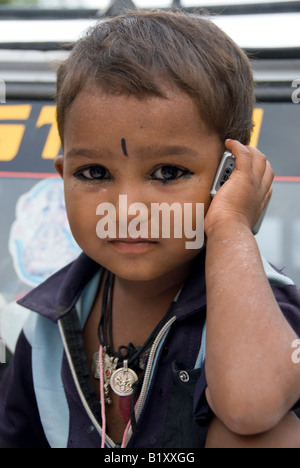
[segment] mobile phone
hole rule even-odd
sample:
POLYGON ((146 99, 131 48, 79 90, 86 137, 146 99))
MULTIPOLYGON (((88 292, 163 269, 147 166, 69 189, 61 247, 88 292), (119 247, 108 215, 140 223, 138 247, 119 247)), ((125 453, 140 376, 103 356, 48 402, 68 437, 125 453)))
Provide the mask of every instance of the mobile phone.
MULTIPOLYGON (((211 199, 215 196, 217 192, 222 186, 229 178, 235 169, 235 158, 233 154, 229 151, 225 151, 219 166, 212 186, 211 193, 211 199)), ((269 202, 266 206, 259 219, 252 231, 255 236, 258 233, 264 218, 266 212, 268 207, 269 202)))

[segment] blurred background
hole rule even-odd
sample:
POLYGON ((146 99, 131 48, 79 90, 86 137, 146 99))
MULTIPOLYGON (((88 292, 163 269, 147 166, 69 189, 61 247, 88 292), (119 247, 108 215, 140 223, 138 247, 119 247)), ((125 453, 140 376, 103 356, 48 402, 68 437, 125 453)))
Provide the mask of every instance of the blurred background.
MULTIPOLYGON (((178 0, 0 0, 0 335, 8 346, 7 357, 12 351, 25 315, 15 304, 16 300, 78 255, 79 249, 71 236, 65 213, 62 183, 54 173, 53 161, 61 150, 55 122, 55 81, 57 64, 67 56, 73 43, 97 20, 115 15, 129 8, 155 8, 164 9, 181 8, 187 11, 206 10, 213 20, 249 54, 256 83, 256 108, 254 116, 255 126, 252 144, 257 145, 269 158, 275 171, 274 194, 257 240, 263 255, 300 285, 300 34, 300 1, 178 0)), ((4 367, 1 363, 0 374, 4 367)))

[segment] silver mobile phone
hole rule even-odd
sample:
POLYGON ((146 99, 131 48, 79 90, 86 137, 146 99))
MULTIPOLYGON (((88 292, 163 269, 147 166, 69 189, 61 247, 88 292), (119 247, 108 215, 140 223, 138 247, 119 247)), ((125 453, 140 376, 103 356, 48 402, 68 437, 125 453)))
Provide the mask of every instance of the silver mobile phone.
MULTIPOLYGON (((221 187, 229 178, 232 173, 235 169, 235 158, 230 151, 225 151, 216 174, 212 187, 211 192, 211 197, 213 198, 221 187)), ((258 233, 264 218, 266 212, 268 207, 268 203, 252 231, 255 236, 258 233)))

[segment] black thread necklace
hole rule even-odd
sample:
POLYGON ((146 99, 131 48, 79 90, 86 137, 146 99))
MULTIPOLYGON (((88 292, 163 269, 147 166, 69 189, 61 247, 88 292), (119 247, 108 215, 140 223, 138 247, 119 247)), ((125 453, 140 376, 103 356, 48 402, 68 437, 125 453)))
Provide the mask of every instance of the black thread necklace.
MULTIPOLYGON (((115 393, 121 397, 126 397, 132 395, 134 385, 138 379, 137 373, 144 372, 151 347, 157 335, 172 314, 174 301, 163 318, 158 324, 143 345, 136 347, 130 342, 127 346, 121 345, 116 352, 114 347, 113 334, 113 302, 114 276, 111 272, 107 272, 106 280, 104 285, 101 309, 101 317, 98 326, 98 338, 104 352, 103 366, 104 378, 104 386, 105 402, 111 404, 111 399, 109 395, 110 387, 115 393)), ((100 379, 99 356, 98 352, 94 354, 92 362, 92 371, 96 379, 100 379)))

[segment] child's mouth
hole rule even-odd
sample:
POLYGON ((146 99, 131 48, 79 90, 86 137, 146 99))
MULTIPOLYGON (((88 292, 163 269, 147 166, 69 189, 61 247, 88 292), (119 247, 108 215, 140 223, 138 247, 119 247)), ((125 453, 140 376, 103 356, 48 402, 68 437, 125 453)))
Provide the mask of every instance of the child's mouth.
POLYGON ((127 239, 123 238, 110 240, 107 243, 117 250, 124 253, 133 253, 137 254, 140 253, 144 253, 152 249, 159 242, 149 239, 139 238, 135 239, 128 237, 127 239))

